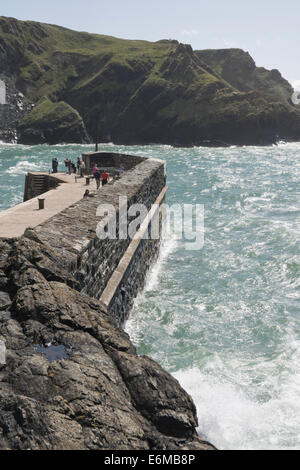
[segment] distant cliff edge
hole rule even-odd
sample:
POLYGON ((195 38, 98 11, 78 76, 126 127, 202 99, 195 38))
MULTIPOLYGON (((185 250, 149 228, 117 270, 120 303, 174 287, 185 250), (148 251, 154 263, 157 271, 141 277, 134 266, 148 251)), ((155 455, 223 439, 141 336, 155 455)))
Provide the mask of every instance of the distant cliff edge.
POLYGON ((94 140, 98 123, 101 141, 125 144, 138 144, 159 143, 183 146, 200 145, 259 145, 270 144, 280 140, 300 141, 300 109, 291 102, 293 89, 277 70, 268 70, 257 66, 249 54, 239 49, 193 51, 189 45, 180 44, 176 41, 162 40, 155 43, 143 41, 123 40, 112 37, 72 31, 62 27, 34 22, 25 22, 0 16, 0 139, 8 142, 16 141, 27 144, 85 143, 94 140))

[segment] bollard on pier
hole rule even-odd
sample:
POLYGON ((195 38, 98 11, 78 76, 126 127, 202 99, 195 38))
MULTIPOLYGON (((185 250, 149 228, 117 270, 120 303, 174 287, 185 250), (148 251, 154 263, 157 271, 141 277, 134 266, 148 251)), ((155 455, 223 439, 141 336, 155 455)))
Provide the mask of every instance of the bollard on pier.
POLYGON ((43 210, 45 207, 45 199, 39 198, 38 197, 39 209, 39 210, 43 210))

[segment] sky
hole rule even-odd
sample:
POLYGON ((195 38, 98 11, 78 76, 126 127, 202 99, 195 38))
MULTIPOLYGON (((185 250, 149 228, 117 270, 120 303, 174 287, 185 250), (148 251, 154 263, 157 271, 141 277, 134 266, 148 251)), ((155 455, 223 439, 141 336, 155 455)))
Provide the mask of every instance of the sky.
POLYGON ((48 2, 37 0, 0 0, 0 15, 14 17, 18 19, 39 21, 64 26, 75 30, 108 35, 126 39, 139 39, 153 41, 164 39, 176 39, 181 42, 192 45, 193 49, 222 48, 237 47, 248 51, 258 65, 269 69, 276 68, 295 86, 300 89, 299 33, 300 29, 300 0, 136 0, 52 0, 48 2))

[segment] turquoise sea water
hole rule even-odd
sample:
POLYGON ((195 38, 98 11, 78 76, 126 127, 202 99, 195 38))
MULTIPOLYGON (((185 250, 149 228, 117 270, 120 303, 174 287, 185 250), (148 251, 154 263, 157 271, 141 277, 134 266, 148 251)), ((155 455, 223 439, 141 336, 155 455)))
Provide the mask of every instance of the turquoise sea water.
MULTIPOLYGON (((199 433, 221 449, 300 449, 300 257, 299 253, 300 215, 300 144, 282 144, 272 147, 252 147, 219 149, 197 148, 188 149, 165 146, 130 147, 103 145, 101 149, 118 151, 165 159, 168 165, 168 203, 204 204, 205 210, 205 241, 203 249, 198 251, 186 251, 184 242, 172 238, 165 241, 160 258, 149 274, 146 289, 138 297, 126 328, 139 352, 151 356, 176 377, 193 398, 197 406, 199 421, 199 433)), ((31 147, 0 145, 0 211, 23 200, 24 175, 31 170, 49 170, 54 155, 62 162, 67 156, 76 159, 81 152, 94 148, 87 146, 43 146, 31 147)))

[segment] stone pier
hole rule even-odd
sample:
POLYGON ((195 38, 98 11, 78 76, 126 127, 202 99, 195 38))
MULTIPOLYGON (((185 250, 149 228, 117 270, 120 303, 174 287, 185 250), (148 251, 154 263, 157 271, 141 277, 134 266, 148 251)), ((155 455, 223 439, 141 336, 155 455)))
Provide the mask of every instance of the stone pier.
POLYGON ((166 197, 166 169, 164 161, 141 158, 118 179, 93 192, 92 197, 83 198, 85 181, 76 181, 66 175, 55 175, 60 181, 57 187, 41 195, 45 200, 45 210, 37 211, 37 197, 0 214, 0 450, 143 450, 195 451, 200 450, 214 450, 213 446, 197 434, 198 423, 195 404, 175 379, 150 358, 138 355, 129 337, 121 327, 128 316, 134 297, 143 286, 147 271, 159 253, 161 224, 160 209, 166 197), (116 209, 117 221, 121 218, 119 199, 130 208, 134 202, 148 207, 140 221, 139 229, 133 239, 128 237, 102 240, 97 237, 96 232, 99 220, 109 225, 112 221, 112 215, 97 217, 97 208, 105 203, 116 209), (145 237, 153 228, 158 236, 149 239, 145 237))
POLYGON ((150 233, 154 223, 159 225, 158 234, 161 228, 157 209, 165 202, 166 190, 166 165, 164 161, 120 154, 99 152, 83 155, 89 174, 91 166, 96 163, 101 167, 118 169, 125 168, 120 173, 118 179, 112 179, 108 185, 97 191, 94 180, 86 187, 86 179, 60 173, 53 175, 46 173, 29 173, 26 178, 25 193, 24 198, 28 201, 0 213, 0 238, 16 238, 24 235, 35 239, 61 252, 61 259, 67 269, 80 283, 82 292, 101 301, 104 309, 115 318, 120 325, 125 321, 138 291, 143 288, 147 271, 158 255, 160 244, 159 234, 156 239, 145 239, 145 233, 150 233), (148 214, 134 239, 119 237, 118 230, 116 239, 99 240, 96 235, 97 224, 101 219, 96 215, 98 206, 109 204, 114 207, 118 218, 120 201, 126 199, 129 208, 133 204, 142 204, 146 206, 148 214), (45 199, 45 209, 39 211, 38 198, 45 199), (91 193, 89 198, 82 198, 87 187, 91 193))

